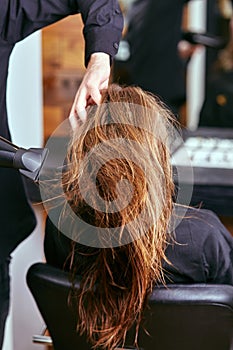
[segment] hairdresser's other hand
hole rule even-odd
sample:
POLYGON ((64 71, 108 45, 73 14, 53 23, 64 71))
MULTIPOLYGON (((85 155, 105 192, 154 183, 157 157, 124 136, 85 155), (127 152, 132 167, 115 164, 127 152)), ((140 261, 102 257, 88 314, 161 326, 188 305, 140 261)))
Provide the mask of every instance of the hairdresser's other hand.
POLYGON ((69 120, 71 124, 72 129, 74 129, 78 126, 80 121, 83 122, 86 120, 86 108, 90 105, 96 104, 100 104, 101 100, 101 90, 106 89, 108 85, 110 73, 110 59, 108 54, 100 52, 91 55, 90 60, 88 64, 87 69, 80 86, 75 97, 75 99, 70 112, 69 120))

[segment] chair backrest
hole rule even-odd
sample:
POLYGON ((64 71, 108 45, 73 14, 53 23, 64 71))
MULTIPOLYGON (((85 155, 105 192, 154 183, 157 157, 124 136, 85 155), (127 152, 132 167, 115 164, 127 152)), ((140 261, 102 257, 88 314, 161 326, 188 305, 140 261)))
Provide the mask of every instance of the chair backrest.
MULTIPOLYGON (((171 285, 155 287, 149 301, 148 307, 145 313, 145 319, 144 326, 149 335, 141 329, 139 335, 139 348, 145 350, 233 350, 233 286, 225 285, 214 285, 198 284, 184 285, 175 284, 171 285)), ((68 273, 43 263, 37 263, 31 266, 27 274, 27 283, 35 300, 52 338, 55 350, 91 350, 91 345, 86 342, 85 336, 79 336, 76 331, 76 311, 67 305, 71 284, 68 273)), ((133 347, 133 329, 128 334, 126 347, 133 347)), ((79 287, 78 278, 74 287, 79 287)))

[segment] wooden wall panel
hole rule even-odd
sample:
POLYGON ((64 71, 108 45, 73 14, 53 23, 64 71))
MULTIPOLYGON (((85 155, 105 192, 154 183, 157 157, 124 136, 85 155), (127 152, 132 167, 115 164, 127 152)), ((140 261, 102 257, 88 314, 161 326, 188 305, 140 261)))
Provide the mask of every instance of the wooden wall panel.
POLYGON ((68 115, 73 99, 83 76, 85 68, 84 65, 84 41, 82 33, 83 24, 80 15, 73 16, 70 16, 63 20, 42 30, 42 58, 43 80, 44 114, 44 135, 45 141, 56 128, 68 115))

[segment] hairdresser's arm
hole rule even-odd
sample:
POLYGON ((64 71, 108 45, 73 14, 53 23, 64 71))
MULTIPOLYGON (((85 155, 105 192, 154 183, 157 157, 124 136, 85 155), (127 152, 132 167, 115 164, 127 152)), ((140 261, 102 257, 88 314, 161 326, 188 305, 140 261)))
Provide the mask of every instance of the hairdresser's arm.
POLYGON ((85 63, 87 64, 92 53, 97 52, 104 52, 112 56, 116 55, 118 43, 120 39, 123 24, 122 15, 117 0, 0 0, 0 36, 7 42, 13 44, 23 39, 35 31, 51 24, 69 15, 81 13, 84 25, 83 31, 86 43, 85 50, 85 63))
POLYGON ((7 43, 12 45, 28 36, 35 31, 51 24, 67 16, 80 12, 78 6, 77 1, 61 0, 0 0, 0 5, 1 9, 0 14, 0 35, 7 43))
POLYGON ((19 0, 0 0, 0 5, 1 9, 0 16, 0 36, 9 44, 13 44, 21 40, 33 32, 59 20, 66 16, 80 12, 81 13, 84 26, 83 32, 85 40, 85 63, 87 70, 82 83, 78 91, 70 113, 72 126, 75 126, 76 118, 72 118, 73 115, 80 115, 81 119, 85 119, 85 108, 93 101, 98 104, 101 97, 100 90, 107 87, 110 74, 110 66, 112 59, 117 52, 123 26, 123 17, 117 0, 19 0))
POLYGON ((94 103, 99 104, 101 99, 101 90, 107 87, 110 74, 110 66, 113 58, 117 52, 120 39, 123 27, 123 17, 117 0, 100 0, 96 1, 90 0, 83 0, 78 2, 84 25, 84 29, 83 32, 85 40, 85 64, 87 67, 86 73, 76 95, 70 114, 70 120, 72 127, 78 126, 78 119, 85 120, 86 116, 86 107, 89 105, 94 103))
POLYGON ((80 120, 83 122, 86 118, 86 107, 93 104, 99 104, 101 100, 101 90, 106 89, 108 85, 110 73, 110 59, 109 55, 103 52, 98 52, 92 54, 89 61, 86 72, 84 76, 80 86, 77 92, 71 109, 69 118, 72 129, 75 129, 79 124, 80 120))

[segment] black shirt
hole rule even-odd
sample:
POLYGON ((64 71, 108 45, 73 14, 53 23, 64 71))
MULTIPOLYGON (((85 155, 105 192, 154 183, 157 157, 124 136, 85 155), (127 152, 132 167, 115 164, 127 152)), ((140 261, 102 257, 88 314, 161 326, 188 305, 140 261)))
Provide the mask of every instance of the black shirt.
MULTIPOLYGON (((100 0, 96 1, 92 0, 0 0, 0 112, 0 135, 10 140, 10 135, 7 118, 6 103, 6 92, 9 58, 15 44, 35 31, 59 20, 69 15, 81 13, 84 24, 85 50, 85 63, 87 63, 91 54, 95 52, 104 52, 108 54, 112 57, 116 54, 120 38, 123 25, 122 15, 118 5, 117 0, 100 0)), ((32 232, 35 226, 36 222, 33 212, 27 201, 24 191, 21 178, 17 170, 10 169, 6 169, 0 168, 0 220, 1 224, 0 239, 0 261, 4 260, 17 245, 32 232)))
POLYGON ((183 103, 186 95, 185 76, 185 64, 178 54, 178 50, 177 46, 182 37, 182 15, 184 6, 188 0, 165 0, 161 1, 149 0, 136 0, 133 4, 128 17, 129 24, 125 39, 129 42, 130 50, 130 57, 127 64, 128 72, 132 84, 138 85, 144 89, 158 95, 176 114, 177 110, 176 107, 183 103))
POLYGON ((164 264, 165 273, 167 282, 184 283, 206 283, 233 284, 233 238, 225 227, 214 213, 208 210, 189 209, 181 222, 175 231, 175 240, 177 243, 172 242, 167 246, 166 255, 173 265, 164 264))
MULTIPOLYGON (((206 283, 229 284, 233 285, 233 238, 214 213, 207 210, 199 210, 190 208, 186 213, 186 215, 175 230, 175 235, 172 234, 171 241, 166 250, 166 256, 172 264, 164 263, 165 278, 167 283, 206 283)), ((47 261, 50 264, 62 268, 67 260, 71 246, 71 240, 59 232, 48 217, 47 219, 45 241, 45 253, 47 261)), ((98 253, 97 249, 80 245, 76 243, 77 250, 82 254, 76 255, 77 272, 81 274, 95 258, 95 251, 98 253), (84 257, 82 253, 88 254, 88 257, 84 257)))

